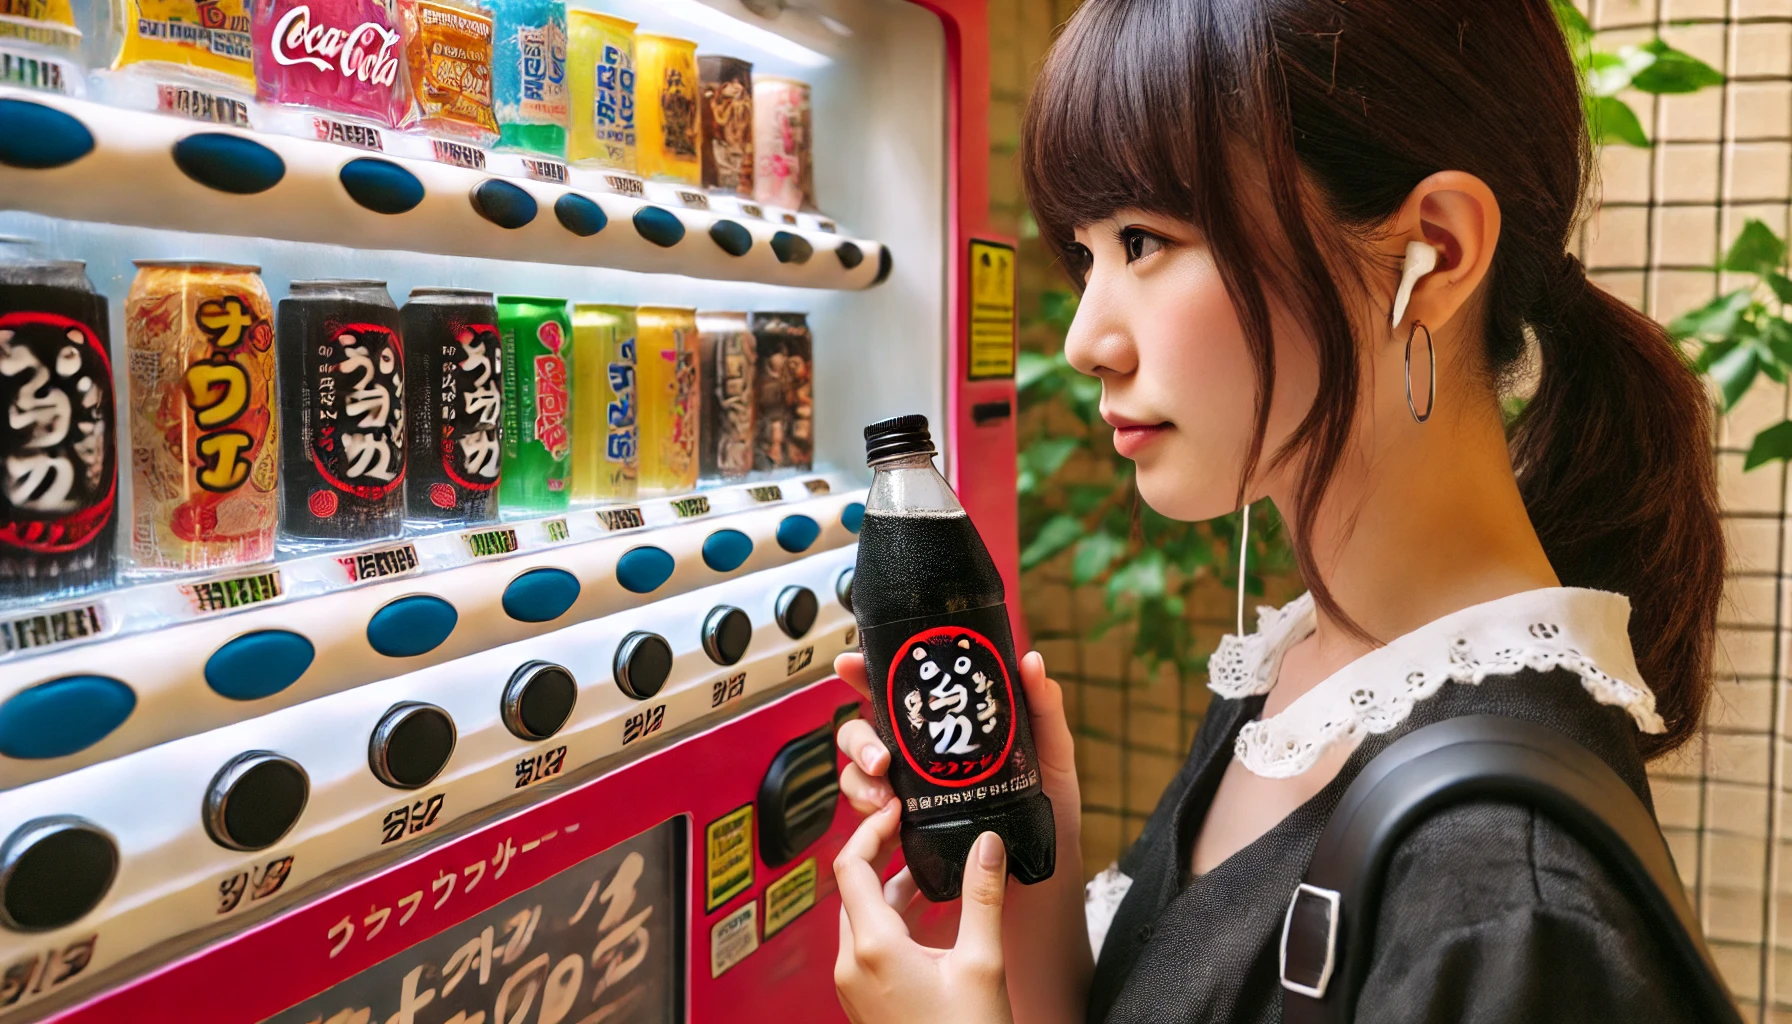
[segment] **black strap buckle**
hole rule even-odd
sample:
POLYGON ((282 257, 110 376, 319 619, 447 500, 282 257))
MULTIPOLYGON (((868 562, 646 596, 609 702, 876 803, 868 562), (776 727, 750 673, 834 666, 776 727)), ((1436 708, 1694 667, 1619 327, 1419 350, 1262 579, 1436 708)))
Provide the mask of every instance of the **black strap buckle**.
POLYGON ((1341 907, 1340 892, 1303 883, 1295 890, 1286 913, 1280 948, 1280 980, 1284 989, 1316 999, 1323 998, 1336 964, 1336 947, 1341 907))

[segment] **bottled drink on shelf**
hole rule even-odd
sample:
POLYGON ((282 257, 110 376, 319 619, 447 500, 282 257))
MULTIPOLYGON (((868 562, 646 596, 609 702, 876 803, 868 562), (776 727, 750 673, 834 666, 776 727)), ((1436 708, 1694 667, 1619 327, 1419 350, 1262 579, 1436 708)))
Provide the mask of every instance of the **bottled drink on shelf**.
MULTIPOLYGON (((331 112, 385 128, 400 125, 409 104, 401 26, 396 0, 251 0, 255 74, 259 98, 264 102, 331 112), (356 49, 347 55, 342 51, 352 42, 356 49)), ((331 137, 332 130, 324 127, 318 136, 331 137)))
POLYGON ((493 17, 474 0, 400 0, 411 102, 403 123, 404 128, 487 146, 497 139, 498 127, 494 112, 492 84, 493 17))
POLYGON ((498 321, 504 360, 503 448, 499 503, 505 510, 549 512, 567 509, 570 495, 571 427, 570 376, 567 361, 571 327, 565 299, 506 296, 497 299, 498 321))
POLYGON ((813 149, 810 88, 806 83, 782 77, 759 75, 754 80, 754 145, 756 164, 753 195, 760 203, 791 210, 813 209, 814 205, 812 157, 813 149))
POLYGON ((497 119, 500 133, 499 148, 560 158, 565 157, 569 110, 567 73, 568 63, 567 9, 564 0, 492 0, 496 39, 493 55, 493 76, 497 119))
POLYGON ((637 164, 643 178, 697 187, 701 185, 699 99, 699 84, 694 41, 644 33, 636 36, 637 101, 636 118, 638 129, 637 164))
POLYGON ((405 395, 409 456, 405 480, 405 512, 410 519, 470 523, 490 522, 498 518, 498 489, 502 459, 502 415, 505 369, 493 295, 486 291, 433 287, 413 289, 400 314, 406 366, 405 395))
POLYGON ((398 314, 383 281, 318 280, 292 282, 288 297, 279 302, 276 324, 280 401, 283 418, 281 535, 299 541, 370 541, 397 536, 401 532, 407 447, 404 401, 405 366, 398 314))
POLYGON ((757 351, 754 468, 761 471, 792 469, 805 471, 812 468, 814 435, 813 406, 813 339, 804 313, 754 313, 751 320, 757 351))
POLYGON ((718 54, 698 57, 701 90, 702 152, 702 184, 709 189, 752 199, 754 162, 753 75, 751 62, 718 54))
POLYGON ((1022 685, 1014 652, 1002 580, 973 523, 931 461, 935 452, 925 416, 907 415, 881 421, 866 428, 867 461, 875 471, 860 534, 852 598, 879 731, 891 754, 890 781, 902 804, 901 840, 905 857, 921 892, 935 902, 958 897, 966 857, 980 833, 994 830, 1006 844, 1010 874, 1028 884, 1051 877, 1056 862, 1053 807, 1042 791, 1022 685))
POLYGON ((568 10, 569 44, 568 52, 570 115, 567 156, 572 163, 634 174, 636 170, 635 83, 634 45, 636 24, 604 13, 581 9, 568 10))
POLYGON ((753 469, 756 342, 744 312, 698 312, 697 317, 700 345, 699 374, 702 384, 701 448, 700 475, 705 479, 743 480, 753 469))
POLYGON ((572 499, 579 502, 628 502, 637 497, 638 439, 636 376, 637 324, 634 307, 579 302, 573 306, 573 394, 572 499))
POLYGON ((0 496, 0 599, 40 598, 81 591, 111 582, 116 524, 118 426, 110 358, 107 302, 93 291, 81 261, 0 260, 0 403, 7 415, 0 423, 0 450, 6 469, 0 496))
POLYGON ((263 561, 272 557, 278 512, 279 451, 277 441, 273 309, 257 267, 187 260, 143 260, 125 305, 133 489, 132 554, 140 569, 178 571, 214 569, 263 561))
POLYGON ((637 313, 637 389, 639 436, 639 491, 644 494, 675 494, 693 490, 698 478, 701 410, 697 327, 694 309, 642 306, 637 313))

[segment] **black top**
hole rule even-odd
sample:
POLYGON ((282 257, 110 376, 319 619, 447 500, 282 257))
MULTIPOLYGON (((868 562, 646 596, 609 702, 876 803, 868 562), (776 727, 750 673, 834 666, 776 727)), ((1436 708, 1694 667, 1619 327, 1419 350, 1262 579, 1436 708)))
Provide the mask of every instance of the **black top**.
MULTIPOLYGON (((1411 832, 1390 863, 1368 976, 1357 1004, 1356 1020, 1381 1024, 1412 1022, 1658 1022, 1695 1020, 1673 993, 1671 961, 1645 930, 1629 896, 1575 839, 1523 806, 1474 801, 1443 811, 1411 832)), ((1552 726, 1597 754, 1652 808, 1633 721, 1623 709, 1597 704, 1570 671, 1527 671, 1473 685, 1451 683, 1415 705, 1408 720, 1388 734, 1367 737, 1328 786, 1269 831, 1202 877, 1186 878, 1191 848, 1243 726, 1260 715, 1265 698, 1215 699, 1193 743, 1191 754, 1119 867, 1134 880, 1107 933, 1090 993, 1088 1019, 1093 1022, 1281 1022, 1278 952, 1284 912, 1335 806, 1364 765, 1396 738, 1426 724, 1464 714, 1499 714, 1552 726)))

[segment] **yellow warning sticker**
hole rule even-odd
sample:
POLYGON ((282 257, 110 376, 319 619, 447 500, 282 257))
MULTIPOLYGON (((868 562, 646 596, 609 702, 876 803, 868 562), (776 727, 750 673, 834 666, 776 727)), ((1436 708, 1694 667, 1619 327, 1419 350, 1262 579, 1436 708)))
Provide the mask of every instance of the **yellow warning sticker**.
POLYGON ((752 887, 754 868, 753 843, 753 805, 748 804, 708 824, 705 834, 706 864, 706 912, 713 911, 729 900, 752 887))
POLYGON ((810 857, 781 878, 769 884, 765 892, 764 936, 767 941, 802 914, 815 905, 817 892, 817 860, 810 857))
POLYGON ((720 920, 711 928, 711 962, 712 978, 717 977, 755 951, 760 946, 756 926, 757 902, 749 902, 720 920))
POLYGON ((970 244, 970 305, 968 379, 975 380, 1014 377, 1016 362, 1016 300, 1015 249, 1010 245, 974 239, 970 244))

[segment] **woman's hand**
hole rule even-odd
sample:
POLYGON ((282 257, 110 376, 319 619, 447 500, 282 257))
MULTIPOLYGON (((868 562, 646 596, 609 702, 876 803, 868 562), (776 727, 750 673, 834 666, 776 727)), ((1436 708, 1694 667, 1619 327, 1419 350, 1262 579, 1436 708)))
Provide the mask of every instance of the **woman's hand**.
MULTIPOLYGON (((1005 943, 1009 989, 1015 1016, 1032 1024, 1081 1021, 1093 963, 1083 913, 1084 896, 1080 843, 1080 800, 1071 734, 1067 724, 1061 687, 1047 676, 1042 656, 1033 651, 1021 660, 1020 671, 1043 790, 1052 803, 1056 832, 1056 867, 1052 878, 1028 887, 1016 883, 1006 897, 1005 943)), ((888 828, 871 832, 878 844, 862 857, 879 877, 896 848, 900 811, 887 777, 891 754, 870 722, 856 718, 841 725, 836 743, 851 762, 841 773, 841 789, 857 812, 869 815, 888 810, 888 828)), ((901 914, 913 904, 924 905, 906 868, 885 885, 885 902, 901 914)), ((864 660, 859 654, 843 654, 834 661, 836 674, 869 698, 864 660)), ((869 820, 853 838, 858 839, 871 824, 869 820)), ((903 941, 920 948, 905 932, 903 941)))
POLYGON ((1004 977, 1002 915, 1006 882, 1006 854, 1000 838, 992 831, 981 834, 965 864, 957 939, 952 949, 935 949, 914 942, 895 902, 905 905, 913 896, 912 887, 884 886, 873 862, 880 859, 899 832, 899 804, 894 798, 863 821, 839 854, 834 865, 842 901, 839 948, 834 975, 841 1004, 854 1024, 925 1021, 947 1024, 1006 1024, 1013 1020, 1004 977))

